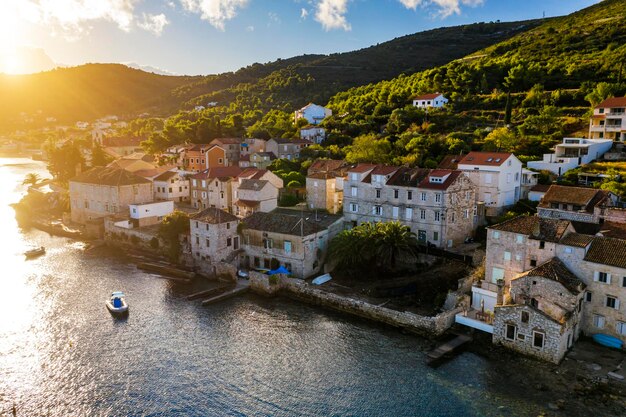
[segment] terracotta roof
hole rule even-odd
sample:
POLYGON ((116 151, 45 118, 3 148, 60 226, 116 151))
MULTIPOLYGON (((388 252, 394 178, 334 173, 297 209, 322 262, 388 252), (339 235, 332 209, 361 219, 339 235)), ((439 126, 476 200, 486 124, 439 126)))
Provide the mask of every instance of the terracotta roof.
POLYGON ((146 139, 142 137, 125 136, 119 137, 109 137, 105 136, 102 140, 102 147, 119 147, 134 146, 139 147, 141 142, 146 139))
POLYGON ((307 175, 307 178, 316 179, 322 179, 324 180, 337 178, 339 175, 333 172, 315 172, 315 173, 307 175))
POLYGON ((353 167, 348 172, 363 173, 367 172, 375 168, 376 166, 375 164, 365 163, 359 163, 357 166, 353 167))
POLYGON ((263 188, 270 182, 266 180, 250 179, 243 179, 240 184, 239 186, 239 190, 251 190, 255 191, 263 189, 263 188))
POLYGON ((565 245, 569 246, 585 248, 593 241, 594 237, 590 235, 581 234, 577 233, 570 233, 561 239, 559 243, 565 245))
POLYGON ((146 178, 154 179, 157 176, 168 170, 167 168, 163 168, 159 168, 147 169, 143 170, 139 170, 134 172, 135 174, 140 176, 146 178))
POLYGON ((204 170, 197 174, 190 178, 199 179, 225 178, 233 178, 238 176, 243 170, 237 166, 229 166, 227 167, 219 167, 211 168, 204 170))
POLYGON ((203 223, 216 224, 224 223, 229 222, 236 221, 239 219, 232 214, 216 208, 208 208, 190 217, 191 219, 203 222, 203 223))
POLYGON ((374 175, 388 175, 396 172, 400 167, 396 166, 382 165, 378 165, 372 170, 371 174, 374 175))
POLYGON ((70 182, 84 183, 101 185, 118 186, 130 185, 147 184, 152 183, 149 180, 123 169, 112 167, 96 167, 84 172, 71 179, 70 182))
POLYGON ((187 148, 188 151, 196 151, 201 152, 199 151, 205 150, 212 147, 212 145, 208 144, 195 144, 187 148))
POLYGON ((597 115, 592 115, 592 119, 605 119, 606 117, 606 115, 604 114, 599 114, 597 115))
POLYGON ((307 212, 303 214, 299 211, 294 211, 291 213, 276 210, 269 213, 261 212, 257 212, 248 217, 243 220, 245 227, 249 229, 295 236, 307 236, 325 230, 334 223, 342 219, 341 215, 319 214, 316 220, 316 213, 307 212))
POLYGON ((178 173, 174 171, 167 171, 154 178, 154 181, 167 181, 174 177, 178 175, 178 173))
POLYGON ((236 176, 236 178, 258 179, 260 179, 269 171, 265 169, 260 169, 252 167, 246 167, 241 173, 236 176))
POLYGON ((317 159, 319 160, 314 161, 308 169, 307 174, 310 175, 314 173, 321 172, 329 172, 337 170, 344 167, 346 167, 349 165, 343 160, 321 159, 317 159))
POLYGON ((530 191, 535 192, 543 192, 543 193, 547 192, 551 185, 549 184, 537 184, 531 188, 530 191))
POLYGON ((609 221, 605 221, 605 222, 601 224, 598 232, 604 237, 608 237, 626 240, 626 224, 624 223, 613 222, 609 221))
POLYGON ((259 201, 247 200, 240 199, 235 202, 235 205, 243 206, 253 208, 258 207, 260 203, 259 201))
POLYGON ((472 165, 499 166, 500 166, 513 154, 504 152, 470 152, 459 161, 459 164, 472 165))
POLYGON ((426 94, 414 97, 413 100, 431 100, 442 95, 441 93, 428 93, 430 94, 426 94))
POLYGON ((461 171, 439 170, 434 170, 426 177, 422 180, 418 186, 420 188, 439 190, 445 190, 451 186, 461 174, 461 171), (439 178, 446 175, 449 175, 443 183, 435 183, 429 181, 432 176, 439 178), (435 172, 435 175, 432 173, 435 172))
POLYGON ((458 168, 458 164, 460 160, 465 156, 462 155, 446 155, 439 164, 437 168, 443 169, 447 169, 454 170, 458 168))
POLYGON ((605 100, 596 106, 595 108, 603 108, 622 107, 626 107, 626 97, 615 97, 613 98, 609 98, 605 100))
POLYGON ((400 167, 392 177, 387 181, 387 185, 398 186, 413 187, 417 187, 420 182, 429 174, 429 170, 424 168, 416 168, 400 167))
POLYGON ((236 138, 217 138, 212 141, 211 142, 211 143, 215 142, 219 142, 223 144, 240 144, 242 141, 242 139, 236 138))
POLYGON ((563 236, 571 222, 564 220, 551 219, 545 218, 541 218, 537 216, 527 216, 523 215, 489 227, 490 229, 522 234, 528 236, 532 239, 553 242, 558 242, 563 236))
POLYGON ((606 197, 607 194, 601 190, 589 188, 573 187, 556 185, 552 185, 543 197, 538 206, 544 208, 550 208, 550 203, 559 203, 576 205, 581 206, 588 211, 592 211, 595 206, 606 197))
POLYGON ((313 142, 303 139, 296 139, 278 138, 274 138, 270 140, 273 140, 279 144, 313 144, 313 142))
POLYGON ((588 250, 584 260, 595 263, 623 268, 626 268, 626 240, 603 237, 595 237, 588 250))
POLYGON ((573 273, 557 258, 551 258, 550 260, 534 268, 519 275, 513 279, 513 281, 527 276, 532 276, 541 277, 561 283, 571 294, 578 294, 585 288, 585 284, 573 273))

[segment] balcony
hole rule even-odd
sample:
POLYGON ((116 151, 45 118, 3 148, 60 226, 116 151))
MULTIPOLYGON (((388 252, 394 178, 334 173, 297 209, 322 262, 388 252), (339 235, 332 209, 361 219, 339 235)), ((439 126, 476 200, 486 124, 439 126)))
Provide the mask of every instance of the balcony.
POLYGON ((495 293, 497 293, 498 289, 497 285, 494 283, 489 282, 484 280, 483 280, 476 283, 472 286, 475 288, 479 288, 495 293))

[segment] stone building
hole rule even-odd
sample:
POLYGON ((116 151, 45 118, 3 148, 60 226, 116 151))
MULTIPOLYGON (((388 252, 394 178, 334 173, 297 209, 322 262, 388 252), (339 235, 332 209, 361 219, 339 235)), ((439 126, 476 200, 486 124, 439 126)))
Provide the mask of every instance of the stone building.
POLYGON ((306 278, 319 272, 324 263, 328 245, 331 239, 342 230, 342 216, 324 214, 316 217, 315 213, 282 209, 278 209, 269 213, 257 212, 242 221, 243 248, 246 254, 240 257, 240 262, 244 267, 256 269, 272 269, 272 260, 289 270, 295 277, 306 278))
POLYGON ((241 147, 243 140, 238 138, 217 138, 208 143, 211 145, 218 146, 224 150, 225 154, 226 164, 224 165, 231 166, 237 166, 241 153, 241 147))
POLYGON ((273 210, 277 207, 279 190, 273 183, 267 180, 255 179, 249 179, 245 178, 238 182, 238 187, 234 194, 236 199, 233 204, 232 212, 237 216, 241 218, 246 217, 258 211, 265 212, 269 212, 273 210))
POLYGON ((108 167, 95 167, 80 174, 69 181, 69 189, 71 216, 73 222, 84 224, 90 220, 102 218, 108 215, 113 215, 128 212, 130 204, 150 203, 153 199, 153 185, 151 181, 120 168, 108 167))
POLYGON ((547 192, 542 198, 537 208, 539 217, 559 219, 590 223, 599 223, 603 215, 603 208, 614 206, 617 200, 616 196, 608 191, 590 188, 573 187, 556 185, 551 185, 547 192))
POLYGON ((301 150, 313 144, 312 142, 304 139, 295 139, 273 138, 266 142, 266 152, 271 152, 279 159, 295 160, 299 159, 301 150))
POLYGON ((342 211, 343 202, 344 182, 347 176, 347 172, 352 167, 343 160, 317 160, 308 168, 306 181, 307 201, 308 209, 322 209, 334 214, 342 211))
POLYGON ((560 362, 567 351, 578 337, 580 329, 578 325, 581 316, 583 295, 585 286, 557 257, 552 259, 516 277, 511 281, 510 292, 505 301, 499 303, 495 306, 493 326, 493 342, 523 353, 556 363, 560 362))
POLYGON ((167 171, 155 177, 153 181, 154 185, 154 196, 156 200, 168 200, 178 202, 185 202, 190 200, 190 190, 189 186, 190 182, 180 171, 173 170, 171 171, 167 171))
POLYGON ((203 171, 190 177, 191 185, 191 202, 194 208, 203 209, 213 207, 228 211, 231 209, 233 198, 232 183, 238 175, 244 170, 236 166, 226 167, 210 168, 203 171))
POLYGON ((191 252, 195 262, 200 266, 228 260, 230 258, 234 258, 234 253, 240 249, 240 238, 237 232, 237 227, 240 220, 233 215, 217 208, 208 208, 190 217, 190 236, 191 252))
POLYGON ((475 203, 476 199, 476 188, 472 182, 459 171, 437 169, 432 171, 427 169, 365 164, 361 164, 348 170, 348 179, 344 186, 343 210, 346 221, 356 225, 366 222, 387 221, 398 221, 409 227, 417 236, 420 242, 433 244, 439 247, 452 247, 464 242, 466 238, 472 235, 477 219, 475 203))
POLYGON ((254 152, 249 155, 249 166, 260 169, 267 169, 270 164, 277 158, 272 152, 254 152))

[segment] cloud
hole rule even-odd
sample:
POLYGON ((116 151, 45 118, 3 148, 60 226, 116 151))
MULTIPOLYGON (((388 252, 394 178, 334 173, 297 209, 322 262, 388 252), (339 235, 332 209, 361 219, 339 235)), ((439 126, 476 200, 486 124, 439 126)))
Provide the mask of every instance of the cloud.
POLYGON ((160 36, 165 26, 169 24, 167 17, 162 13, 158 15, 155 15, 143 13, 143 21, 138 22, 137 26, 142 29, 151 32, 157 36, 160 36))
POLYGON ((346 17, 348 0, 321 0, 316 7, 315 20, 322 24, 322 27, 327 31, 335 29, 342 29, 346 31, 351 31, 351 25, 347 22, 346 17))
POLYGON ((300 18, 303 20, 307 18, 309 13, 307 9, 303 8, 302 7, 300 18))
POLYGON ((247 32, 254 32, 255 28, 254 26, 250 25, 251 26, 247 26, 246 29, 247 32))
POLYGON ((460 14, 461 10, 460 9, 462 5, 466 6, 475 7, 484 3, 484 0, 399 0, 406 8, 415 10, 418 6, 425 7, 431 5, 437 6, 439 9, 438 15, 444 18, 454 14, 460 14))
POLYGON ((248 5, 248 0, 180 0, 181 4, 185 10, 194 13, 200 14, 202 19, 207 21, 216 28, 223 31, 225 28, 225 22, 234 18, 240 9, 248 5))

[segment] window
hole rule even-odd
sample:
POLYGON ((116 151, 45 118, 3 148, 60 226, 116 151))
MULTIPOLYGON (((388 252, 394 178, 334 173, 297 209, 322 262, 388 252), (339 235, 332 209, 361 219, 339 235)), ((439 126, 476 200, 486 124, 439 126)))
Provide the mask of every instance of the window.
POLYGON ((195 223, 195 228, 199 228, 199 223, 197 220, 195 223))
POLYGON ((314 187, 318 187, 318 181, 314 181, 313 184, 314 187))
POLYGON ((373 214, 379 216, 383 215, 382 214, 382 207, 380 206, 374 206, 373 209, 373 214))
POLYGON ((412 200, 412 191, 407 191, 407 200, 412 200))
POLYGON ((531 259, 530 262, 530 266, 532 267, 536 267, 537 265, 537 260, 535 259, 531 259))
POLYGON ((223 162, 223 158, 219 158, 218 161, 219 164, 222 164, 223 162))
POLYGON ((626 335, 626 324, 625 322, 617 321, 616 324, 616 332, 621 335, 626 335))
POLYGON ((510 159, 507 164, 507 166, 511 166, 512 165, 512 161, 510 159))
POLYGON ((566 252, 564 253, 571 254, 572 252, 572 248, 570 247, 566 247, 564 251, 566 252))
POLYGON ((197 186, 197 181, 196 179, 192 179, 192 186, 197 186))
POLYGON ((500 235, 499 231, 493 231, 492 237, 495 239, 499 239, 500 235))
POLYGON ((226 223, 226 229, 230 229, 230 225, 231 227, 230 223, 226 223))
POLYGON ((263 263, 263 265, 265 269, 269 269, 271 264, 270 259, 264 258, 263 263))
POLYGON ((624 277, 622 277, 622 287, 626 287, 626 276, 624 277))
POLYGON ((376 189, 375 192, 375 194, 376 198, 380 198, 381 196, 381 191, 380 189, 376 189))
POLYGON ((356 213, 357 211, 358 213, 358 204, 354 203, 350 203, 350 212, 356 213))
POLYGON ((594 281, 609 284, 611 283, 611 274, 609 274, 605 272, 600 272, 596 271, 595 273, 594 271, 594 281))
POLYGON ((450 222, 453 223, 455 222, 455 212, 452 212, 450 218, 450 222))
POLYGON ((492 174, 486 174, 485 177, 485 183, 487 184, 491 184, 492 182, 492 174))
POLYGON ((591 302, 592 300, 592 292, 587 291, 585 295, 585 299, 587 302, 591 302))
POLYGON ((504 260, 506 261, 510 261, 511 259, 511 252, 505 251, 504 254, 504 260))
POLYGON ((522 311, 521 314, 521 319, 522 323, 528 323, 529 321, 529 313, 525 311, 522 311))
POLYGON ((440 203, 441 201, 441 193, 436 193, 435 196, 435 201, 436 203, 440 203))
POLYGON ((492 282, 496 282, 500 279, 504 279, 504 269, 495 267, 493 267, 492 272, 492 282))
POLYGON ((292 248, 292 244, 291 241, 285 240, 284 243, 284 252, 287 253, 291 253, 292 248))
POLYGON ((356 173, 351 173, 350 176, 350 180, 353 181, 357 181, 358 179, 358 174, 356 173))
POLYGON ((506 326, 505 337, 507 340, 511 340, 511 341, 515 340, 516 332, 516 326, 511 324, 507 324, 506 326))
POLYGON ((512 179, 512 177, 511 173, 507 173, 506 179, 507 183, 511 183, 512 179))
POLYGON ((357 191, 358 191, 357 187, 352 186, 351 189, 351 196, 353 197, 357 197, 357 191))
POLYGON ((533 331, 533 347, 540 349, 544 348, 544 340, 545 336, 544 333, 533 331))
POLYGON ((196 235, 195 237, 196 239, 196 244, 200 245, 198 244, 200 244, 200 240, 199 236, 196 235))
POLYGON ((427 201, 427 194, 425 192, 421 192, 420 197, 421 201, 427 201))
POLYGON ((260 259, 259 257, 255 257, 254 260, 254 266, 257 268, 261 267, 260 266, 260 259))
POLYGON ((440 221, 440 213, 439 211, 435 211, 434 213, 434 217, 435 221, 440 221))
POLYGON ((517 235, 516 238, 516 242, 519 244, 523 244, 524 242, 524 236, 522 235, 517 235))
POLYGON ((209 230, 209 226, 208 222, 205 226, 207 232, 209 230))
POLYGON ((522 258, 521 254, 516 254, 515 257, 516 261, 521 261, 522 259, 522 258))
POLYGON ((426 210, 422 209, 420 209, 420 218, 421 220, 425 220, 426 218, 426 210))
POLYGON ((405 215, 405 216, 407 220, 411 220, 412 218, 413 213, 413 209, 409 207, 410 208, 406 208, 405 215))
POLYGON ((439 239, 439 233, 436 231, 434 231, 433 234, 433 241, 438 241, 439 239))
POLYGON ((396 219, 399 217, 399 207, 392 207, 392 216, 395 220, 396 219))
POLYGON ((264 238, 263 240, 263 244, 265 249, 272 249, 273 247, 273 240, 269 238, 264 238))
POLYGON ((466 191, 465 194, 465 198, 466 200, 470 200, 471 196, 471 192, 470 191, 466 191))
POLYGON ((601 315, 595 314, 593 316, 593 322, 594 326, 601 329, 602 328, 604 328, 605 324, 605 317, 601 315))
POLYGON ((88 209, 89 207, 89 203, 86 199, 84 202, 84 208, 88 209))
POLYGON ((394 197, 395 199, 399 198, 399 190, 395 189, 394 190, 394 197))
POLYGON ((210 246, 210 242, 208 238, 205 240, 205 244, 207 248, 210 246))
POLYGON ((605 306, 611 308, 615 309, 619 309, 619 301, 616 297, 610 296, 607 295, 606 298, 605 302, 605 306))
POLYGON ((239 248, 239 238, 237 235, 235 238, 234 236, 233 242, 233 246, 234 250, 240 249, 239 248))
POLYGON ((545 247, 545 241, 540 241, 539 245, 539 249, 544 249, 545 247))
POLYGON ((467 219, 469 218, 469 209, 464 209, 464 218, 467 219))
POLYGON ((233 246, 232 245, 232 239, 233 238, 229 237, 227 239, 227 247, 233 246))

